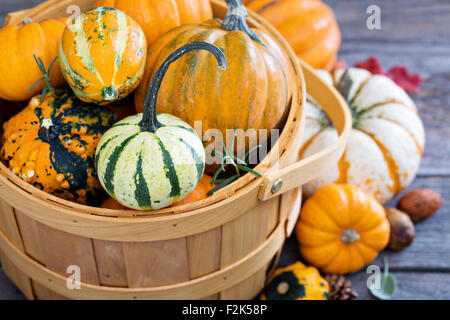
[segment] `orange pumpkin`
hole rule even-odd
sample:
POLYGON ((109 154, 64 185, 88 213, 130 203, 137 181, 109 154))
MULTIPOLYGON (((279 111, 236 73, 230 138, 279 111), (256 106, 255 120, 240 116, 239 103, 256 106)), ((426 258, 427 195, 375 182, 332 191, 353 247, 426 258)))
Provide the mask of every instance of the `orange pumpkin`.
MULTIPOLYGON (((52 61, 56 58, 58 51, 58 44, 66 25, 66 18, 51 20, 45 20, 39 23, 25 21, 19 26, 7 26, 0 29, 0 98, 12 101, 24 101, 29 99, 42 91, 45 83, 42 80, 29 91, 30 87, 39 79, 43 76, 35 61, 33 55, 42 59, 46 69, 48 69, 52 61)), ((50 80, 55 87, 60 87, 64 85, 65 81, 57 64, 55 64, 50 73, 50 80)))
POLYGON ((121 11, 110 8, 99 7, 84 12, 77 16, 69 23, 62 36, 58 54, 58 60, 63 74, 77 97, 82 101, 104 105, 123 98, 132 93, 139 84, 143 76, 147 49, 145 35, 136 21, 121 11))
POLYGON ((341 36, 338 24, 331 8, 321 1, 317 0, 255 0, 251 1, 246 1, 247 7, 263 16, 266 19, 283 35, 290 44, 296 53, 298 57, 315 68, 331 70, 334 66, 341 41, 341 36))
POLYGON ((157 38, 169 30, 184 24, 202 22, 212 18, 212 10, 209 0, 198 0, 194 1, 190 0, 97 0, 96 7, 110 7, 118 9, 125 12, 135 19, 142 28, 146 36, 149 45, 153 43, 157 38))
POLYGON ((210 128, 221 130, 223 137, 227 137, 227 129, 231 130, 235 127, 245 130, 250 129, 270 129, 280 127, 286 113, 289 96, 289 71, 286 57, 279 46, 267 34, 249 29, 245 20, 247 13, 240 1, 227 0, 228 12, 223 24, 214 19, 201 24, 190 24, 181 26, 170 31, 158 39, 149 49, 144 79, 135 94, 135 105, 138 112, 142 112, 147 89, 157 70, 164 60, 176 49, 187 43, 195 41, 207 41, 221 48, 224 52, 227 62, 227 72, 218 69, 214 57, 202 51, 196 51, 188 54, 171 65, 161 85, 157 107, 158 113, 170 113, 182 119, 192 126, 196 120, 202 120, 203 135, 210 128))
POLYGON ((117 115, 119 120, 122 120, 130 116, 135 114, 135 109, 133 103, 129 104, 125 104, 115 103, 114 104, 110 104, 106 106, 106 107, 117 115))
MULTIPOLYGON (((215 186, 211 186, 212 179, 209 175, 204 174, 196 187, 192 193, 188 196, 182 200, 172 205, 172 207, 196 202, 204 199, 208 197, 207 193, 215 186)), ((110 197, 104 201, 101 205, 102 208, 117 210, 130 210, 121 204, 113 198, 110 197)))
POLYGON ((172 205, 173 206, 178 206, 199 201, 208 197, 207 193, 216 186, 211 186, 212 178, 204 173, 200 181, 192 193, 184 199, 172 205))
POLYGON ((304 203, 296 229, 301 255, 311 264, 319 268, 325 273, 342 274, 355 272, 375 259, 379 251, 387 246, 390 234, 390 226, 383 207, 373 196, 364 192, 358 187, 347 184, 330 184, 319 189, 304 203))

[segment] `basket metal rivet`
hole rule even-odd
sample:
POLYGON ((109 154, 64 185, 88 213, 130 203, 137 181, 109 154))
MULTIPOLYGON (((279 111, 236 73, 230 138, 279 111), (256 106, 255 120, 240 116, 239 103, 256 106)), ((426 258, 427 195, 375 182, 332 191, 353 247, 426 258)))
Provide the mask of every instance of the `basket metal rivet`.
POLYGON ((273 192, 271 193, 277 193, 281 188, 283 184, 283 180, 281 179, 277 179, 279 180, 276 180, 272 187, 271 191, 273 192))

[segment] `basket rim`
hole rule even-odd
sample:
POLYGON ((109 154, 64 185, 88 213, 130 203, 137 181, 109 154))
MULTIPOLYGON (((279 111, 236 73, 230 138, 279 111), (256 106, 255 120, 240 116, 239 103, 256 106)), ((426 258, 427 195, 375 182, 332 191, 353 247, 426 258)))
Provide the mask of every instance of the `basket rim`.
MULTIPOLYGON (((81 214, 88 217, 109 218, 158 218, 180 218, 189 216, 209 206, 215 206, 221 203, 225 204, 226 200, 237 196, 243 192, 247 193, 259 187, 261 180, 249 173, 245 175, 233 183, 209 197, 197 202, 176 207, 172 207, 151 211, 121 210, 114 210, 89 206, 80 204, 54 196, 39 189, 24 181, 10 171, 4 164, 0 162, 0 184, 9 185, 21 189, 32 196, 33 200, 45 202, 62 213, 67 213, 67 210, 76 215, 81 214)), ((249 24, 263 31, 272 37, 282 49, 286 55, 296 81, 288 107, 289 109, 287 120, 275 145, 263 161, 254 169, 264 175, 271 167, 275 160, 282 162, 293 143, 294 139, 299 131, 303 112, 304 99, 306 92, 302 70, 293 51, 284 38, 267 22, 262 17, 249 10, 249 24), (285 145, 281 145, 283 141, 285 145)), ((217 0, 210 0, 213 7, 225 8, 226 4, 217 0)))

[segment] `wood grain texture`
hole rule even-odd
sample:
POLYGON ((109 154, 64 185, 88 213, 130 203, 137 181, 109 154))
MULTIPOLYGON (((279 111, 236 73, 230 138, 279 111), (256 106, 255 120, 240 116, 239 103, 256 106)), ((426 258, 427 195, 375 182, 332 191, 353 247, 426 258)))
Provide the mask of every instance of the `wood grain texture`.
POLYGON ((100 284, 105 286, 118 287, 127 287, 128 282, 125 267, 125 262, 122 245, 120 242, 97 240, 93 240, 94 249, 97 268, 100 284))
MULTIPOLYGON (((24 252, 24 246, 20 234, 15 215, 14 209, 1 200, 0 205, 0 229, 17 249, 24 252)), ((28 299, 35 299, 31 285, 31 279, 22 273, 20 271, 10 260, 4 253, 0 251, 0 259, 4 271, 8 277, 16 283, 16 284, 28 299)))
MULTIPOLYGON (((248 212, 237 219, 224 225, 222 231, 222 246, 220 264, 224 267, 236 261, 249 253, 253 250, 263 241, 267 238, 267 232, 270 228, 268 223, 272 223, 273 211, 278 212, 278 207, 279 199, 275 198, 261 203, 258 207, 248 212)), ((265 280, 265 269, 257 273, 247 280, 220 293, 221 300, 236 299, 242 299, 242 297, 255 296, 260 289, 265 280)))
POLYGON ((159 286, 188 281, 189 277, 186 238, 181 238, 165 241, 143 242, 130 242, 122 244, 128 281, 128 287, 133 288, 159 286))
POLYGON ((195 279, 207 274, 215 271, 220 268, 220 253, 222 241, 222 228, 220 227, 193 236, 187 237, 187 250, 189 269, 189 273, 190 279, 195 279))

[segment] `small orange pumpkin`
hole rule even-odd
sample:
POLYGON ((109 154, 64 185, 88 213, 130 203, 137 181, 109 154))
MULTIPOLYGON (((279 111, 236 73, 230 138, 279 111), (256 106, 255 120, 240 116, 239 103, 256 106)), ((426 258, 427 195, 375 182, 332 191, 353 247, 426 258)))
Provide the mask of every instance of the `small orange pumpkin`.
MULTIPOLYGON (((7 26, 0 29, 0 98, 11 101, 24 101, 29 99, 42 91, 44 85, 43 81, 38 83, 30 90, 33 84, 43 76, 35 61, 33 55, 42 59, 46 69, 48 69, 52 61, 56 58, 58 51, 58 45, 62 34, 66 26, 67 18, 60 18, 62 19, 46 20, 39 23, 30 22, 25 20, 21 26, 7 26)), ((56 87, 60 87, 64 85, 65 81, 58 66, 54 65, 50 73, 50 81, 56 87)))
POLYGON ((194 1, 190 0, 98 0, 95 7, 111 7, 125 12, 135 19, 142 28, 147 38, 148 45, 152 44, 159 36, 172 29, 181 25, 191 23, 202 22, 212 18, 212 10, 209 0, 198 0, 194 1))
POLYGON ((173 206, 180 206, 185 204, 192 203, 202 200, 208 197, 208 192, 216 186, 211 186, 212 178, 204 173, 200 181, 192 193, 184 199, 172 205, 173 206))
POLYGON ((356 186, 345 184, 331 184, 318 189, 305 203, 301 211, 299 220, 296 228, 296 232, 300 247, 300 254, 311 264, 319 268, 326 273, 339 274, 354 273, 375 259, 379 251, 387 246, 390 234, 390 226, 383 207, 373 196, 366 193, 356 186))
MULTIPOLYGON (((211 186, 212 179, 209 175, 204 174, 196 187, 192 193, 188 196, 182 200, 172 205, 172 207, 179 206, 190 203, 193 203, 204 199, 208 197, 207 193, 215 186, 211 186)), ((121 204, 113 198, 110 197, 104 201, 100 207, 115 210, 130 210, 121 204)))
POLYGON ((285 38, 290 44, 299 58, 315 68, 329 70, 334 66, 341 41, 341 36, 338 24, 331 8, 321 1, 317 0, 254 0, 252 1, 246 1, 247 7, 256 12, 269 21, 285 38))

